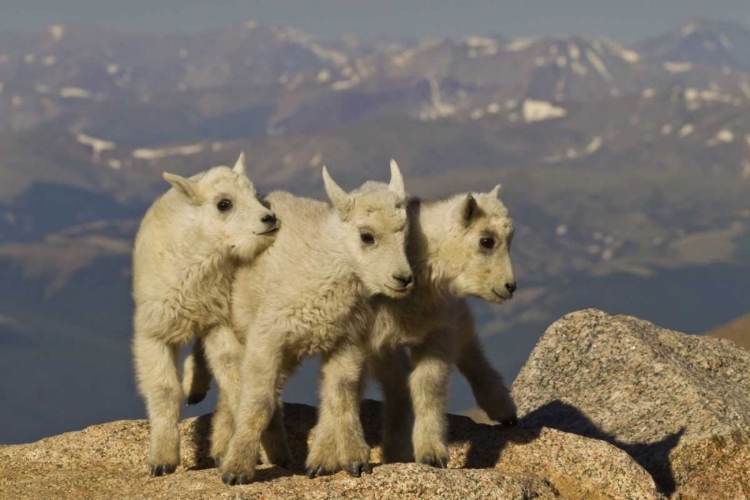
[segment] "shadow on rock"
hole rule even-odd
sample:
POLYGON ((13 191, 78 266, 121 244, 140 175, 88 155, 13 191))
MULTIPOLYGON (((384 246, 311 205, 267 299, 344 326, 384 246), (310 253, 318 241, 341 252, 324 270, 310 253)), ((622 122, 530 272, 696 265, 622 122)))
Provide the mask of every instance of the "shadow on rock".
MULTIPOLYGON (((292 459, 292 463, 288 470, 280 467, 262 468, 257 470, 256 481, 266 481, 289 475, 304 473, 304 462, 308 452, 307 438, 317 419, 316 409, 305 405, 285 403, 285 426, 292 459)), ((201 470, 215 467, 214 461, 210 454, 211 442, 210 443, 213 413, 200 416, 195 421, 192 437, 195 448, 195 465, 188 470, 201 470)))
POLYGON ((200 470, 214 467, 214 461, 210 454, 210 441, 211 427, 213 414, 207 414, 196 418, 194 426, 193 436, 193 442, 195 449, 195 464, 187 470, 200 470))
POLYGON ((528 444, 535 440, 539 437, 540 429, 533 428, 493 426, 474 423, 469 417, 455 416, 450 416, 449 442, 465 442, 469 444, 464 468, 476 469, 485 468, 494 468, 499 460, 501 454, 508 444, 528 444))
MULTIPOLYGON (((520 444, 527 444, 539 437, 539 429, 531 429, 515 427, 511 428, 478 424, 468 417, 453 415, 448 415, 449 427, 448 444, 456 444, 467 443, 466 447, 459 446, 451 447, 455 450, 467 449, 465 458, 462 467, 472 469, 494 468, 503 450, 509 443, 520 444)), ((382 417, 383 405, 380 401, 364 400, 362 404, 361 416, 367 442, 371 447, 380 446, 382 435, 382 417)))
MULTIPOLYGON (((468 417, 449 415, 449 443, 467 443, 466 447, 451 447, 455 449, 466 449, 462 467, 471 469, 494 468, 502 451, 509 443, 528 444, 539 436, 539 429, 524 428, 520 427, 508 428, 478 424, 468 417)), ((276 467, 258 469, 257 481, 269 480, 294 473, 303 475, 305 459, 308 453, 307 439, 317 419, 316 408, 299 404, 285 403, 284 421, 292 458, 292 464, 289 470, 276 467)), ((213 413, 196 418, 192 432, 192 437, 196 452, 194 465, 191 470, 205 469, 214 467, 214 462, 210 455, 210 438, 213 413)), ((380 446, 382 436, 382 402, 364 399, 361 406, 361 417, 366 440, 371 447, 380 446)))
POLYGON ((576 407, 560 401, 553 401, 535 410, 524 417, 520 422, 522 426, 545 427, 553 428, 565 432, 604 441, 621 449, 630 455, 640 465, 650 473, 659 487, 665 495, 669 496, 676 492, 676 483, 674 474, 669 461, 670 452, 676 447, 685 431, 684 427, 658 441, 650 443, 625 443, 620 441, 614 436, 604 432, 576 407))

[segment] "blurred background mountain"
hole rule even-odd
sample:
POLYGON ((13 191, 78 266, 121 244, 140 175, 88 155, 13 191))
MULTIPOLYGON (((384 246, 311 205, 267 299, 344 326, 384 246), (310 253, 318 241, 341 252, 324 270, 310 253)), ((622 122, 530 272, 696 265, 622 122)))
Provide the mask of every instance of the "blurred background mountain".
MULTIPOLYGON (((688 333, 704 333, 750 311, 750 30, 739 24, 697 18, 646 40, 625 45, 603 37, 582 35, 523 38, 499 35, 450 37, 348 36, 321 38, 290 27, 248 21, 200 31, 165 32, 59 25, 37 30, 0 32, 0 417, 0 442, 22 442, 108 420, 143 417, 145 410, 134 389, 129 342, 131 337, 130 250, 139 219, 151 201, 168 187, 160 177, 162 171, 191 174, 217 164, 231 164, 242 149, 248 154, 251 179, 265 191, 281 188, 303 195, 322 196, 321 166, 326 163, 342 185, 351 188, 368 179, 386 180, 388 159, 397 158, 412 193, 431 198, 465 190, 485 190, 499 182, 517 227, 512 255, 520 287, 516 299, 501 307, 474 302, 487 353, 511 382, 544 329, 562 314, 589 306, 633 315, 688 333)), ((297 376, 286 391, 288 401, 315 403, 315 376, 297 376)), ((475 404, 464 382, 457 379, 452 390, 451 411, 463 411, 475 404)), ((750 323, 746 317, 715 334, 750 345, 750 323)), ((307 363, 301 372, 314 375, 316 363, 307 363)), ((209 411, 206 403, 191 412, 209 411)))

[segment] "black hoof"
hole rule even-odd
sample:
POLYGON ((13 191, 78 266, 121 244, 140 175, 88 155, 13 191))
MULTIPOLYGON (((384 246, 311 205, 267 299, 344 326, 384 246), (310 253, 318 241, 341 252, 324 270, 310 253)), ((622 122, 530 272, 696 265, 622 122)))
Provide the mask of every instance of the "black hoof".
POLYGON ((437 458, 431 455, 427 455, 422 459, 422 463, 433 467, 438 468, 447 469, 447 458, 437 458))
POLYGON ((345 470, 350 476, 355 477, 360 477, 361 475, 361 464, 351 464, 343 468, 345 469, 345 470))
POLYGON ((310 466, 306 468, 306 476, 311 479, 313 478, 322 476, 326 474, 325 468, 321 465, 317 467, 313 466, 310 466))
POLYGON ((355 477, 361 477, 362 473, 371 473, 372 469, 369 463, 353 463, 343 468, 350 476, 355 477))
POLYGON ((252 481, 252 479, 244 474, 237 475, 229 473, 222 475, 222 481, 226 484, 230 486, 250 484, 252 481))
POLYGON ((176 465, 163 464, 161 465, 156 465, 151 467, 150 475, 153 477, 157 477, 174 473, 176 469, 176 465))
POLYGON ((190 394, 186 399, 186 405, 188 406, 195 405, 201 402, 206 398, 207 394, 208 393, 204 393, 200 394, 190 394))
POLYGON ((518 418, 517 416, 513 416, 508 419, 507 419, 500 421, 500 424, 505 427, 513 427, 518 425, 518 418))

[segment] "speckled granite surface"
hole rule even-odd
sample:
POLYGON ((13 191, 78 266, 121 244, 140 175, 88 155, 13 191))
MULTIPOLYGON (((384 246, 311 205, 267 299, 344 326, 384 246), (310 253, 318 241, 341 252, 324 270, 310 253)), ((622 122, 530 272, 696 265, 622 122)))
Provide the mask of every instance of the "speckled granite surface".
POLYGON ((625 316, 612 316, 598 310, 586 310, 565 316, 550 327, 541 339, 513 385, 513 393, 524 425, 549 427, 609 442, 626 451, 652 474, 664 492, 677 498, 711 499, 750 498, 750 353, 725 340, 687 335, 660 328, 648 322, 625 316))
MULTIPOLYGON (((531 499, 567 498, 572 499, 638 499, 661 498, 651 477, 624 452, 609 444, 550 429, 519 428, 510 430, 473 423, 469 418, 451 416, 451 459, 449 471, 414 464, 398 464, 374 467, 374 474, 352 479, 343 473, 311 480, 301 475, 308 433, 315 421, 315 409, 307 406, 286 404, 286 422, 297 469, 289 471, 276 467, 261 467, 255 484, 231 488, 222 483, 216 469, 209 468, 205 453, 210 416, 186 420, 181 424, 183 465, 172 476, 149 478, 145 463, 148 441, 148 424, 144 421, 123 421, 104 424, 46 439, 32 444, 0 448, 0 498, 88 498, 143 498, 164 499, 243 498, 286 499, 360 498, 531 499)), ((376 445, 380 425, 380 404, 367 401, 363 406, 362 414, 369 440, 376 445)), ((379 463, 381 450, 376 446, 371 456, 372 463, 379 463)))

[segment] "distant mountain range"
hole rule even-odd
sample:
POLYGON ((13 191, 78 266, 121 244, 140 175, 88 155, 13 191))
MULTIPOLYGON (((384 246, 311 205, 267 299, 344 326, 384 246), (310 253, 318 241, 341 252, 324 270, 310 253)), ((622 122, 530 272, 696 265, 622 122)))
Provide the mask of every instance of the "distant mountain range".
MULTIPOLYGON (((392 112, 426 120, 455 116, 469 119, 499 112, 514 101, 583 102, 671 87, 695 88, 750 100, 750 31, 739 25, 707 20, 695 20, 666 34, 629 47, 605 39, 585 36, 549 37, 509 40, 500 36, 411 40, 367 40, 351 36, 336 40, 318 40, 295 29, 266 26, 252 22, 196 33, 162 34, 129 33, 93 28, 54 26, 43 32, 0 34, 0 66, 2 129, 19 130, 50 123, 106 140, 139 145, 207 137, 247 137, 317 131, 369 116, 392 112), (118 120, 141 121, 140 135, 118 120), (234 127, 222 128, 229 121, 234 127)), ((545 113, 531 110, 518 118, 538 119, 545 113)))
POLYGON ((731 340, 738 345, 750 350, 750 314, 738 318, 730 322, 718 326, 706 333, 708 335, 731 340))
MULTIPOLYGON (((143 410, 133 388, 130 361, 130 249, 139 218, 153 198, 167 189, 161 171, 190 174, 216 164, 232 162, 242 149, 248 154, 252 180, 264 191, 281 188, 305 195, 322 196, 321 167, 324 163, 349 189, 368 179, 386 179, 388 159, 397 158, 412 193, 431 197, 504 183, 503 196, 516 222, 517 235, 512 254, 521 287, 516 298, 502 307, 474 304, 489 355, 511 380, 546 326, 565 312, 591 306, 637 315, 685 332, 700 333, 747 312, 750 272, 750 30, 731 23, 698 19, 632 47, 585 35, 510 39, 500 35, 416 40, 348 37, 322 41, 292 28, 246 23, 195 33, 160 34, 119 32, 91 27, 53 26, 42 32, 0 33, 0 372, 2 396, 0 442, 28 440, 99 421, 140 416, 143 410)), ((291 401, 314 402, 313 365, 287 391, 291 401)), ((453 391, 452 410, 458 411, 474 406, 466 387, 460 381, 453 391)))

